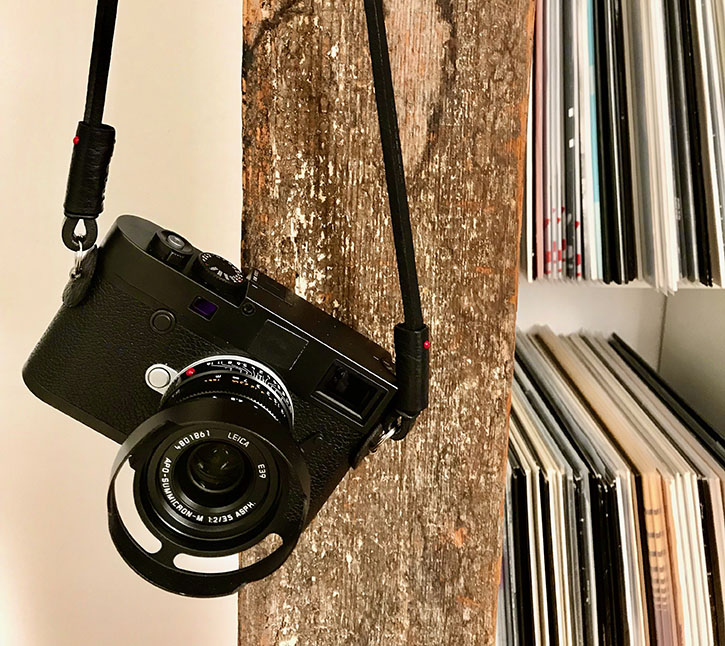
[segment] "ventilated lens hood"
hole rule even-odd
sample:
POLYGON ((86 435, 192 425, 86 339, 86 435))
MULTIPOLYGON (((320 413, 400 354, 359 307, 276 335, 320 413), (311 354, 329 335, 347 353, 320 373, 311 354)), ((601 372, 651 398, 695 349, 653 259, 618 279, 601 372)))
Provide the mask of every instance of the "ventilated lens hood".
POLYGON ((129 566, 145 579, 162 589, 187 596, 213 597, 231 594, 246 583, 264 578, 282 565, 294 548, 306 524, 310 493, 310 478, 303 456, 287 430, 247 402, 207 397, 184 402, 164 409, 141 424, 122 445, 114 463, 107 498, 110 534, 119 553, 129 566), (225 440, 245 447, 259 469, 256 485, 249 490, 250 503, 243 501, 221 512, 213 509, 206 512, 179 506, 166 484, 165 473, 173 474, 173 460, 165 455, 176 452, 181 454, 207 439, 214 441, 225 440), (218 557, 244 552, 275 533, 283 543, 271 553, 253 564, 231 572, 217 573, 192 572, 178 567, 174 561, 179 554, 206 557, 218 557), (117 476, 127 462, 134 471, 133 492, 136 508, 145 526, 162 543, 159 551, 152 553, 144 549, 133 537, 120 516, 115 492, 117 476))

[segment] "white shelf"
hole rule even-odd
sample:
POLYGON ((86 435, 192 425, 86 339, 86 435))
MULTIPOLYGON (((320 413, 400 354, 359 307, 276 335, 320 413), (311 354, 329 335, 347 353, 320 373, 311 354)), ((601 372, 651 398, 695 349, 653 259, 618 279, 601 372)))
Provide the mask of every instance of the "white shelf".
POLYGON ((583 330, 608 334, 616 332, 651 364, 656 367, 659 359, 665 308, 665 296, 650 288, 640 288, 618 289, 596 284, 543 281, 527 282, 524 277, 519 282, 518 314, 517 327, 526 330, 536 325, 547 325, 558 333, 570 333, 583 330))

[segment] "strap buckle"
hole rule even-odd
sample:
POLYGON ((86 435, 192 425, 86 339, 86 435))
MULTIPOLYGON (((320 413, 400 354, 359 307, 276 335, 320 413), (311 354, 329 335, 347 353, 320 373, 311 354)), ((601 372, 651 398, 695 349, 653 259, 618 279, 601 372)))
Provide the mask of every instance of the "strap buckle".
POLYGON ((394 417, 385 424, 381 423, 376 426, 370 433, 350 461, 352 468, 357 468, 363 461, 368 456, 378 451, 381 446, 387 441, 391 439, 399 429, 402 422, 402 417, 394 417))
POLYGON ((417 416, 413 417, 408 416, 403 413, 398 412, 395 416, 387 419, 385 423, 381 423, 376 426, 367 437, 365 441, 351 460, 351 466, 356 469, 366 457, 377 452, 383 444, 390 440, 399 440, 404 438, 414 423, 417 416))

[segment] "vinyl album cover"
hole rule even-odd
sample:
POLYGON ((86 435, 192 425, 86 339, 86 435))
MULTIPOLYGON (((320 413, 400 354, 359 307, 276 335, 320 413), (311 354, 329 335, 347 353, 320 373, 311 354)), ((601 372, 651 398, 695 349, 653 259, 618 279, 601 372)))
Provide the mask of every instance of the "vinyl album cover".
POLYGON ((615 284, 647 283, 666 295, 691 284, 722 287, 725 263, 725 82, 725 7, 720 0, 655 0, 645 3, 616 0, 554 0, 537 2, 534 44, 533 118, 529 135, 534 153, 527 171, 536 197, 526 214, 524 253, 537 259, 526 271, 528 280, 582 280, 615 284))
POLYGON ((577 38, 577 15, 574 0, 562 0, 563 58, 563 70, 565 137, 564 143, 565 159, 565 246, 564 250, 566 273, 566 278, 577 279, 581 273, 578 269, 577 258, 581 253, 577 236, 577 223, 581 223, 581 184, 579 130, 579 102, 578 69, 579 44, 577 38))
MULTIPOLYGON (((532 590, 521 602, 532 619, 528 643, 637 645, 654 644, 720 644, 725 636, 725 441, 720 432, 711 428, 620 338, 588 334, 558 336, 543 327, 526 334, 518 332, 512 397, 510 475, 506 501, 516 508, 507 514, 509 543, 517 545, 512 560, 518 589, 532 590)), ((524 635, 526 621, 518 611, 517 637, 524 635)))
POLYGON ((695 219, 696 212, 693 181, 692 156, 690 137, 690 123, 688 112, 696 106, 689 103, 685 77, 685 40, 679 0, 664 0, 667 22, 666 26, 668 65, 670 76, 670 104, 674 121, 674 159, 679 205, 679 235, 680 257, 684 275, 691 281, 699 281, 699 266, 695 219))

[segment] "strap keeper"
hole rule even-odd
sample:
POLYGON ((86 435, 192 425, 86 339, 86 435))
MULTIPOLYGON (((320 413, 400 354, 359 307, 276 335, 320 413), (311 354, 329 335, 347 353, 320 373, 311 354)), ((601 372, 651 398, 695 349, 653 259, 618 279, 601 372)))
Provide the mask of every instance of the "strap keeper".
POLYGON ((79 219, 95 219, 103 211, 105 190, 109 171, 109 167, 115 144, 115 131, 113 127, 103 124, 96 126, 81 121, 77 128, 66 193, 64 208, 66 216, 79 219))
POLYGON ((398 380, 398 391, 394 406, 404 420, 399 429, 393 436, 393 440, 399 440, 405 437, 420 413, 428 407, 429 399, 429 386, 430 338, 428 326, 424 326, 417 330, 410 330, 403 324, 399 324, 395 327, 394 334, 396 372, 398 380))

